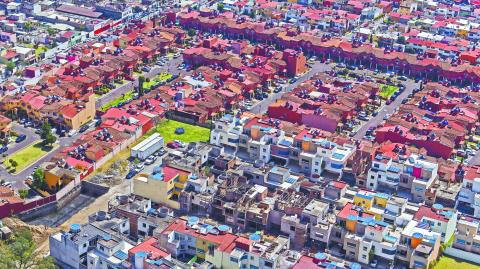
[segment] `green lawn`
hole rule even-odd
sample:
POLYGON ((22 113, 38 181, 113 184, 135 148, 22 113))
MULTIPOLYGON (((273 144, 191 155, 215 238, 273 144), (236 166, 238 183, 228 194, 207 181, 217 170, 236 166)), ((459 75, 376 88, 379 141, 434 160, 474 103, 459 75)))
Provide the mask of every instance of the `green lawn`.
POLYGON ((4 161, 4 165, 11 169, 9 160, 12 159, 16 161, 18 165, 16 168, 16 171, 20 171, 37 160, 42 157, 49 152, 49 149, 45 149, 42 145, 42 142, 37 141, 7 157, 4 161))
POLYGON ((382 84, 380 84, 380 89, 379 96, 385 99, 389 99, 394 93, 395 92, 399 89, 397 86, 382 84))
POLYGON ((162 73, 160 74, 159 74, 153 78, 148 82, 145 82, 144 84, 144 88, 149 90, 152 86, 158 83, 166 81, 173 76, 171 75, 173 74, 166 73, 162 73))
POLYGON ((36 49, 35 50, 35 55, 37 58, 41 56, 40 55, 48 50, 48 48, 44 46, 40 46, 36 49))
POLYGON ((128 100, 132 100, 134 96, 134 91, 130 91, 124 94, 125 95, 120 96, 106 104, 99 109, 102 112, 104 112, 110 108, 119 105, 119 103, 124 102, 128 100))
POLYGON ((440 258, 438 262, 435 266, 434 269, 452 269, 456 268, 467 269, 480 269, 480 265, 476 265, 472 263, 470 263, 466 261, 461 260, 457 260, 455 259, 444 255, 440 258))
POLYGON ((156 126, 155 131, 161 134, 164 139, 165 143, 175 140, 179 140, 185 142, 208 142, 210 137, 210 129, 202 127, 176 121, 170 120, 165 120, 156 126), (175 129, 179 127, 184 127, 185 133, 179 135, 175 134, 175 129))

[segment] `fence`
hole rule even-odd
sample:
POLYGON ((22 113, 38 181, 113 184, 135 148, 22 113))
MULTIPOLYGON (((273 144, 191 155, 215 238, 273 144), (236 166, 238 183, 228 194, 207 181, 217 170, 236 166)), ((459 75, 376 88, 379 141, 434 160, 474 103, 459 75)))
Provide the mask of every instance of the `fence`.
POLYGON ((469 252, 459 249, 451 247, 444 249, 444 254, 457 258, 471 262, 480 265, 480 255, 475 253, 469 252))

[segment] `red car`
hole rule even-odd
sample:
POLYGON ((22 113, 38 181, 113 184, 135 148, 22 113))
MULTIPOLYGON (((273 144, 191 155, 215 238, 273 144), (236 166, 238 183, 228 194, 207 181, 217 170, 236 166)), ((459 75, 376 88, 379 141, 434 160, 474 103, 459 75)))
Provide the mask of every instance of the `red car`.
POLYGON ((180 147, 179 143, 178 143, 174 141, 171 141, 167 143, 167 147, 174 149, 176 149, 180 147))

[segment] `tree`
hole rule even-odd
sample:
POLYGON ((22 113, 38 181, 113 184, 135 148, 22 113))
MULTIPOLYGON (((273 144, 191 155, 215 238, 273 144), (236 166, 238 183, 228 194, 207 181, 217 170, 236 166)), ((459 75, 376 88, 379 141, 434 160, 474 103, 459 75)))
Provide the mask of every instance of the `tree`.
POLYGON ((21 199, 25 199, 26 198, 28 194, 28 190, 24 189, 19 189, 21 190, 18 190, 19 195, 21 199))
POLYGON ((401 44, 405 44, 406 40, 404 36, 399 36, 397 39, 397 43, 401 44))
POLYGON ((7 68, 8 71, 13 72, 14 68, 15 70, 15 65, 12 61, 8 61, 7 64, 6 68, 7 68))
POLYGON ((33 179, 32 185, 36 188, 43 190, 46 190, 48 187, 44 176, 44 172, 43 169, 39 168, 37 168, 32 175, 33 179))
POLYGON ((52 134, 50 134, 52 133, 48 134, 46 138, 44 140, 44 142, 43 140, 44 145, 50 145, 50 146, 54 143, 55 143, 57 138, 52 134))
POLYGON ((16 168, 18 165, 17 161, 13 160, 15 159, 10 159, 9 161, 11 166, 14 168, 16 168))
POLYGON ((190 28, 188 31, 188 36, 192 37, 196 35, 196 33, 195 29, 190 28))
POLYGON ((140 76, 138 79, 138 92, 139 96, 143 96, 144 94, 144 86, 145 78, 144 76, 140 76))
POLYGON ((40 136, 42 139, 46 139, 46 138, 50 133, 51 135, 51 127, 48 121, 46 121, 48 120, 44 121, 41 127, 40 132, 40 136))
POLYGON ((56 32, 57 31, 53 28, 49 28, 48 27, 47 32, 49 35, 54 35, 56 32))
POLYGON ((218 12, 223 12, 224 10, 224 4, 223 3, 219 3, 218 2, 217 7, 218 12))
POLYGON ((15 234, 15 235, 12 239, 7 242, 0 244, 0 268, 25 269, 55 269, 56 266, 52 257, 43 257, 41 252, 37 250, 37 245, 33 239, 31 232, 27 230, 23 230, 15 234))

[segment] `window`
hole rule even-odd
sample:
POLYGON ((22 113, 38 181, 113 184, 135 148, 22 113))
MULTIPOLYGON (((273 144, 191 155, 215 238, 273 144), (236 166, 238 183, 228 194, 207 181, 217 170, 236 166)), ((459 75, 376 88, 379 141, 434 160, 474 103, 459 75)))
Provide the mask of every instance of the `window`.
POLYGON ((372 183, 370 183, 370 187, 374 187, 374 184, 372 183))
POLYGON ((371 179, 375 179, 375 176, 373 175, 371 175, 371 179))
POLYGON ((377 163, 376 162, 373 166, 376 168, 379 168, 379 164, 377 163))
POLYGON ((295 231, 295 226, 290 226, 290 231, 295 231))
POLYGON ((230 256, 230 261, 234 263, 238 263, 239 262, 237 258, 231 257, 230 256))
POLYGON ((319 162, 315 162, 315 165, 319 165, 319 162))
POLYGON ((364 251, 368 251, 368 247, 364 246, 363 249, 364 251))
POLYGON ((147 226, 145 222, 144 224, 143 222, 142 227, 146 228, 147 226))
POLYGON ((362 258, 365 259, 368 257, 366 255, 362 255, 362 258))
POLYGON ((265 267, 273 267, 273 263, 269 261, 265 261, 264 263, 265 267))

